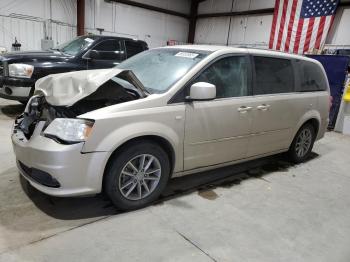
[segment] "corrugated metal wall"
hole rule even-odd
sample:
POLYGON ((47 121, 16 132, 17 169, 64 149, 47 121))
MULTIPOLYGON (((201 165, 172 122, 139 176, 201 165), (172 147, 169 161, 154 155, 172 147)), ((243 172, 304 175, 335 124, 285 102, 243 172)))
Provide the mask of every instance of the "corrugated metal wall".
POLYGON ((326 39, 326 44, 335 46, 339 46, 346 45, 350 48, 350 28, 349 30, 350 22, 350 7, 341 7, 337 10, 337 14, 334 20, 334 23, 329 33, 327 40, 326 39))
MULTIPOLYGON (((258 46, 267 47, 272 20, 272 15, 246 15, 242 16, 228 17, 206 18, 198 19, 197 24, 197 28, 195 38, 195 43, 218 44, 225 44, 228 42, 229 45, 242 45, 249 44, 258 46)), ((274 7, 275 0, 207 0, 199 4, 199 14, 229 12, 236 12, 261 9, 274 7)))
POLYGON ((76 36, 75 19, 76 1, 72 0, 51 0, 52 4, 50 9, 50 0, 30 0, 26 1, 10 0, 0 0, 0 46, 6 47, 9 50, 11 50, 11 46, 15 39, 22 44, 21 50, 26 50, 41 49, 41 40, 46 36, 51 36, 55 44, 64 42, 76 36))
MULTIPOLYGON (((9 50, 16 37, 22 45, 22 50, 40 49, 40 41, 46 35, 51 36, 55 44, 62 43, 76 36, 76 0, 0 0, 0 44, 9 50)), ((163 46, 170 39, 180 42, 187 42, 188 24, 187 19, 159 13, 116 3, 108 3, 103 0, 86 0, 86 31, 93 33, 98 33, 97 28, 105 28, 104 34, 126 36, 143 40, 149 43, 149 47, 163 46)), ((249 45, 267 47, 273 15, 246 15, 233 17, 209 18, 198 19, 195 39, 195 43, 216 44, 224 44, 228 41, 229 45, 249 45)), ((220 12, 254 10, 273 7, 275 0, 207 0, 199 4, 199 14, 220 12)), ((341 7, 338 11, 334 24, 326 43, 335 46, 349 45, 350 41, 348 26, 350 22, 350 8, 341 7)), ((190 0, 136 0, 142 2, 185 13, 189 13, 190 5, 190 0)))
MULTIPOLYGON (((41 49, 41 41, 46 35, 53 38, 55 45, 62 43, 76 36, 76 0, 0 0, 0 47, 6 47, 9 51, 16 38, 22 45, 21 50, 41 49)), ((187 41, 188 25, 188 20, 186 19, 125 5, 114 3, 108 3, 103 0, 86 0, 85 16, 86 22, 86 32, 98 33, 97 28, 105 28, 104 34, 125 36, 134 38, 144 40, 152 47, 161 46, 165 45, 167 40, 171 39, 183 42, 187 41)), ((158 6, 185 13, 189 11, 190 0, 136 0, 141 2, 158 6)))

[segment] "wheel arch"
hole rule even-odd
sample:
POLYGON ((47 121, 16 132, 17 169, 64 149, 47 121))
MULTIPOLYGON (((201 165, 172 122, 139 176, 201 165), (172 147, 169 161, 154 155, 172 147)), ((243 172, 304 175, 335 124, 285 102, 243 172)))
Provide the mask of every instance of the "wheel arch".
POLYGON ((315 137, 317 137, 319 131, 320 125, 320 124, 319 120, 315 118, 312 118, 310 119, 305 122, 304 123, 299 129, 303 126, 309 123, 313 126, 315 133, 315 137))
POLYGON ((291 146, 295 137, 298 132, 304 125, 309 123, 314 127, 315 133, 315 139, 318 135, 319 129, 320 129, 321 121, 320 117, 316 115, 312 115, 314 116, 305 117, 300 120, 298 124, 294 130, 292 138, 289 144, 289 148, 291 146))
POLYGON ((136 144, 140 142, 141 141, 148 141, 156 144, 160 146, 166 153, 169 159, 170 163, 170 173, 171 175, 173 171, 175 166, 176 156, 175 150, 171 143, 165 138, 158 135, 144 135, 142 136, 134 137, 126 141, 120 145, 116 148, 114 150, 110 155, 106 163, 103 174, 102 185, 102 189, 105 189, 104 188, 106 173, 112 162, 113 158, 117 155, 125 148, 134 144, 136 144))

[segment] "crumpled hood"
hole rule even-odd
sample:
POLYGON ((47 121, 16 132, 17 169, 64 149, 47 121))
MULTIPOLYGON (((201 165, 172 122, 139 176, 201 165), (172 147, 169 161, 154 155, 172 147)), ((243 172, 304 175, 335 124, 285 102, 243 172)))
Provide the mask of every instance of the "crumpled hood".
POLYGON ((57 106, 70 106, 80 100, 96 91, 100 86, 112 78, 126 71, 121 69, 112 68, 110 69, 87 70, 65 73, 55 74, 49 75, 38 80, 35 85, 35 94, 43 93, 47 102, 52 105, 57 106))

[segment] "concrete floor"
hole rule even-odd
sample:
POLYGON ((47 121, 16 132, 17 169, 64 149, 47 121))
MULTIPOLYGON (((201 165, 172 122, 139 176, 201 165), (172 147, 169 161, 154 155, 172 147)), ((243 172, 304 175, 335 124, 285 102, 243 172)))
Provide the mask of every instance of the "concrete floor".
POLYGON ((326 137, 315 145, 313 157, 306 163, 298 165, 291 165, 278 156, 210 172, 173 180, 159 202, 147 208, 133 212, 119 213, 104 196, 84 198, 54 198, 43 195, 29 186, 19 178, 10 141, 10 130, 14 116, 23 110, 23 106, 0 99, 0 261, 217 261, 280 261, 350 262, 350 138, 333 132, 327 133, 326 137))

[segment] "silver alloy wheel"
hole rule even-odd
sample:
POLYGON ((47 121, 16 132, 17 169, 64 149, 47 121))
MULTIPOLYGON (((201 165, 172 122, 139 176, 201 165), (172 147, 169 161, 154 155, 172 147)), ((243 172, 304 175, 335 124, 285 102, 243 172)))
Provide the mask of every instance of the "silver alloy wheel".
POLYGON ((312 134, 310 129, 306 128, 302 130, 299 135, 296 142, 295 149, 297 156, 300 158, 304 157, 307 153, 311 145, 312 141, 312 134))
POLYGON ((135 157, 129 161, 127 163, 123 168, 119 177, 119 182, 118 184, 119 190, 123 196, 129 200, 139 200, 144 198, 151 194, 155 189, 160 181, 161 175, 161 167, 160 162, 155 156, 148 154, 142 154, 135 157))

